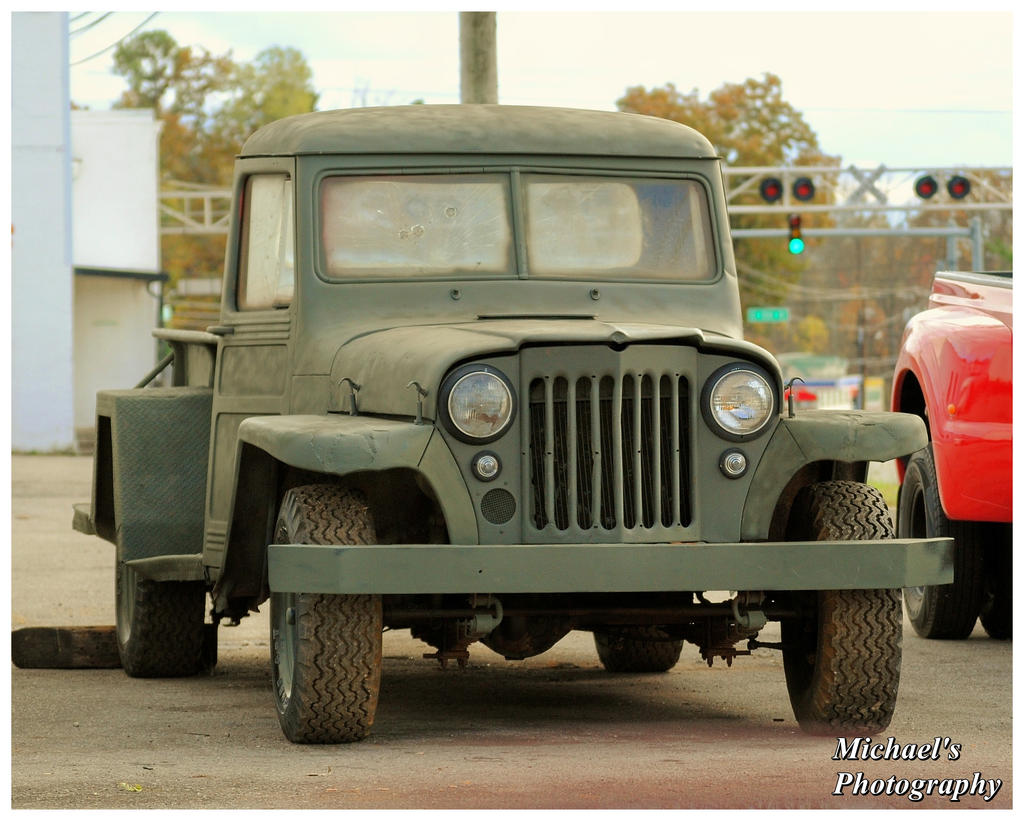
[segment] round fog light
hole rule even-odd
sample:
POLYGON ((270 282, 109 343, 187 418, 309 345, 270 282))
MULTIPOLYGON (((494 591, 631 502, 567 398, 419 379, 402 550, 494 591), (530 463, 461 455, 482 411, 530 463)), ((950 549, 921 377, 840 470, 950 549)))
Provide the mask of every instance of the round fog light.
POLYGON ((742 477, 746 472, 748 464, 747 459, 744 453, 738 450, 729 450, 722 454, 719 464, 721 470, 725 476, 732 479, 736 479, 742 477))
POLYGON ((499 474, 501 469, 501 465, 497 455, 488 451, 484 451, 473 458, 472 469, 475 476, 482 481, 490 481, 496 478, 499 474))

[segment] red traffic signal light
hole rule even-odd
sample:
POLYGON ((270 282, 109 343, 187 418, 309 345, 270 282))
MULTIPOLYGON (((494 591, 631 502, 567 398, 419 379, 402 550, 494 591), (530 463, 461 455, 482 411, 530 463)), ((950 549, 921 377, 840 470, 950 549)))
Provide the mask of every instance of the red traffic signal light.
POLYGON ((914 189, 917 196, 923 199, 929 199, 934 196, 938 189, 938 185, 935 179, 931 175, 926 175, 921 177, 915 182, 914 189))
POLYGON ((961 199, 967 196, 970 192, 970 182, 964 177, 959 175, 955 175, 948 180, 947 186, 947 190, 950 196, 954 199, 961 199))
POLYGON ((793 194, 794 198, 800 201, 808 201, 814 198, 815 188, 811 179, 807 177, 800 177, 793 183, 793 194))
POLYGON ((763 179, 760 185, 760 195, 767 203, 773 203, 780 199, 783 193, 783 186, 779 179, 772 177, 763 179))

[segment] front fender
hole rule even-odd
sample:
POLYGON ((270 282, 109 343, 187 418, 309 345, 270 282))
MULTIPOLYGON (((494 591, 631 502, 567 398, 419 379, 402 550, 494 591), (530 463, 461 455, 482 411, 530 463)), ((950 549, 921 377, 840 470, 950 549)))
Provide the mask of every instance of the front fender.
POLYGON ((285 466, 325 476, 345 477, 404 470, 413 472, 430 488, 440 507, 451 540, 472 544, 478 542, 478 532, 470 495, 453 456, 441 436, 435 434, 433 426, 367 416, 325 415, 250 416, 239 424, 235 479, 231 505, 231 516, 222 552, 207 551, 203 557, 214 583, 212 593, 215 612, 236 616, 254 607, 269 594, 266 584, 266 549, 277 511, 278 473, 285 466))
POLYGON ((475 542, 477 538, 476 518, 465 482, 452 455, 440 436, 434 436, 433 425, 368 416, 328 415, 250 416, 239 425, 238 442, 251 445, 283 464, 313 472, 341 476, 367 471, 381 471, 404 468, 418 472, 432 488, 444 490, 436 494, 445 517, 450 537, 465 542, 475 542))
POLYGON ((915 415, 880 411, 806 410, 794 417, 783 418, 774 432, 754 475, 744 508, 740 536, 745 540, 767 539, 775 508, 781 495, 793 476, 804 466, 818 462, 836 462, 851 463, 889 460, 910 454, 926 446, 929 441, 923 420, 915 415))
POLYGON ((323 473, 342 475, 362 470, 384 470, 393 468, 417 466, 428 444, 433 428, 429 425, 417 425, 406 422, 362 416, 328 415, 251 416, 241 422, 238 432, 238 439, 266 452, 279 461, 297 468, 323 473))
POLYGON ((926 311, 914 318, 906 331, 894 378, 893 405, 898 410, 904 395, 904 384, 912 376, 921 388, 933 447, 940 499, 947 517, 963 520, 1004 521, 1012 520, 1012 331, 1000 320, 974 309, 945 307, 926 311))

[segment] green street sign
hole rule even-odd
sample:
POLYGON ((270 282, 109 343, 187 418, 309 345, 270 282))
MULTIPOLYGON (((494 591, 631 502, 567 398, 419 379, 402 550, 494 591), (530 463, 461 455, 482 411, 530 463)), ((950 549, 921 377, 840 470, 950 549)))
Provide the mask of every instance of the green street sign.
POLYGON ((747 309, 746 318, 748 323, 780 323, 789 321, 789 311, 788 307, 751 307, 747 309))

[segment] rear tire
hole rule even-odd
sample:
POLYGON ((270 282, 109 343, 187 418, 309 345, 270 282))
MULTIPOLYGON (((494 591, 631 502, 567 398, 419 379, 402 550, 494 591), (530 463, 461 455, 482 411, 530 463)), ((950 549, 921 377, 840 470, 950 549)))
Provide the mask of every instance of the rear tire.
POLYGON ((679 659, 683 644, 683 640, 669 640, 657 627, 636 626, 593 631, 598 657, 606 671, 618 673, 663 673, 675 666, 679 659))
POLYGON ((1012 638, 1012 602, 1013 594, 1012 547, 1008 525, 990 525, 993 532, 993 538, 986 554, 986 584, 985 595, 980 612, 980 618, 983 628, 992 639, 1007 640, 1012 638))
MULTIPOLYGON (((894 711, 899 683, 902 654, 902 624, 899 589, 872 589, 864 590, 829 590, 797 594, 796 601, 807 615, 800 619, 782 621, 783 662, 792 709, 802 730, 813 734, 872 733, 888 727, 894 711)), ((840 540, 890 538, 894 535, 886 502, 876 489, 856 482, 834 481, 812 485, 801 490, 794 505, 790 538, 805 540, 840 540)))
POLYGON ((194 675, 212 666, 204 646, 204 637, 208 631, 204 628, 205 587, 202 582, 158 582, 143 578, 123 561, 117 561, 115 573, 116 603, 115 611, 118 648, 123 669, 130 677, 178 677, 194 675))
POLYGON ((976 523, 949 520, 944 513, 939 495, 933 452, 931 445, 912 456, 907 466, 898 504, 897 531, 900 537, 926 538, 950 536, 954 538, 954 581, 950 584, 905 588, 904 603, 907 615, 917 635, 930 639, 965 639, 973 631, 985 594, 985 577, 982 540, 976 523))
MULTIPOLYGON (((297 593, 273 593, 270 605, 272 669, 278 717, 285 736, 294 743, 348 743, 366 738, 373 723, 380 689, 383 619, 380 595, 340 595, 297 593)), ((297 487, 285 493, 274 537, 279 544, 373 544, 377 538, 370 513, 360 494, 332 486, 297 487)))

